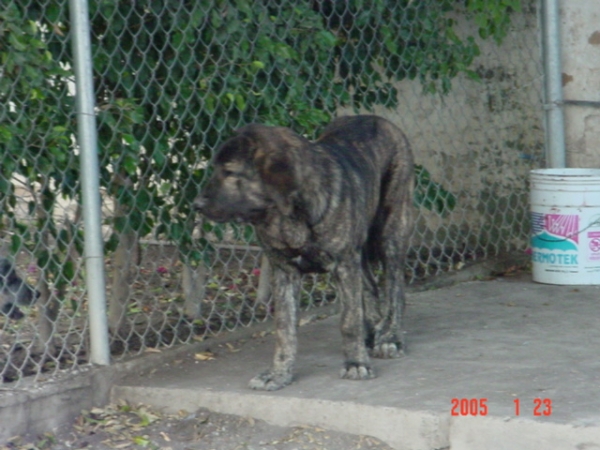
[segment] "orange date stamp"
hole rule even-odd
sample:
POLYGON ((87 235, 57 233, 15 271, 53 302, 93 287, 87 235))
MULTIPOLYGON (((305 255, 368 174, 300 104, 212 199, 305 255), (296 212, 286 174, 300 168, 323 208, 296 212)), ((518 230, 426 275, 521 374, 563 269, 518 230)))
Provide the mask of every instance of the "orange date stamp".
MULTIPOLYGON (((452 398, 450 412, 451 416, 478 416, 483 417, 487 416, 490 411, 489 403, 487 398, 452 398)), ((523 413, 530 413, 535 417, 548 417, 552 415, 552 400, 548 398, 534 398, 531 404, 523 404, 518 397, 513 400, 515 416, 519 416, 523 413)))

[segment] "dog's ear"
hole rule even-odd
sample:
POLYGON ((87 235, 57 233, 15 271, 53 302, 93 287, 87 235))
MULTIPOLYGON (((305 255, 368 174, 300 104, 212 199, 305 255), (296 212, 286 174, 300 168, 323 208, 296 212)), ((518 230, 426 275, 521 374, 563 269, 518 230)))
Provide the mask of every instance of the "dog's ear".
POLYGON ((273 200, 282 214, 289 215, 293 212, 293 198, 298 189, 300 181, 296 163, 299 150, 309 142, 286 127, 272 127, 256 124, 251 124, 236 131, 251 140, 255 146, 253 161, 259 175, 263 181, 271 190, 267 193, 273 200))

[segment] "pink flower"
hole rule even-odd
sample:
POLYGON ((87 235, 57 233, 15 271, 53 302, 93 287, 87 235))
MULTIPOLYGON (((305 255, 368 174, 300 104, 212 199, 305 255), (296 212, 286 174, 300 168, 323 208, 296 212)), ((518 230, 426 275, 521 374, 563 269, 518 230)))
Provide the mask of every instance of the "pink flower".
POLYGON ((525 254, 530 255, 533 253, 532 249, 530 248, 528 248, 525 250, 525 254))
POLYGON ((252 275, 257 276, 257 277, 260 276, 261 272, 260 268, 256 268, 251 271, 252 275))
POLYGON ((27 272, 31 274, 33 274, 37 272, 37 266, 34 264, 30 264, 27 269, 27 272))
POLYGON ((163 266, 159 266, 156 270, 157 273, 162 274, 160 275, 167 274, 169 272, 167 268, 163 266))

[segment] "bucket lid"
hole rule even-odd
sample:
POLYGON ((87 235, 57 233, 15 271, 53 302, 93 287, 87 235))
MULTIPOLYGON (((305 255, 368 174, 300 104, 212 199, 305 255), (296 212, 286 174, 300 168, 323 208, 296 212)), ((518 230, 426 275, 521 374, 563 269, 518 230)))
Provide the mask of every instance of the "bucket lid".
POLYGON ((532 183, 536 183, 556 185, 567 186, 565 185, 580 186, 591 186, 595 189, 600 189, 600 169, 568 168, 561 168, 559 169, 541 169, 531 170, 530 177, 532 183))
POLYGON ((531 175, 557 177, 600 177, 600 169, 592 168, 553 168, 549 169, 535 169, 530 171, 531 175))

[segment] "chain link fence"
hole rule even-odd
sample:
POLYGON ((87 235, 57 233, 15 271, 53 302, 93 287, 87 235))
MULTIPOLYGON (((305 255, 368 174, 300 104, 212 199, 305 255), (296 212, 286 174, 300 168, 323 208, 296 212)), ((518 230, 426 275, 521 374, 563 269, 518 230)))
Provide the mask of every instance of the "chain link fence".
MULTIPOLYGON (((189 207, 205 178, 208 162, 216 147, 238 127, 251 122, 288 126, 312 138, 336 115, 370 110, 399 124, 411 141, 417 162, 415 204, 419 212, 406 271, 410 284, 500 253, 526 250, 528 237, 527 173, 543 164, 542 83, 536 1, 293 0, 193 0, 88 0, 91 18, 95 92, 99 139, 100 176, 107 277, 108 316, 113 360, 139 354, 150 349, 198 340, 268 318, 272 312, 268 286, 268 268, 249 226, 199 223, 189 207)), ((37 382, 88 363, 88 321, 83 259, 83 230, 68 3, 63 0, 18 0, 0 10, 0 258, 0 340, 0 376, 4 382, 17 384, 30 375, 37 382)), ((306 277, 301 302, 305 308, 335 301, 335 292, 326 276, 306 277)))

